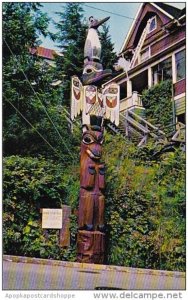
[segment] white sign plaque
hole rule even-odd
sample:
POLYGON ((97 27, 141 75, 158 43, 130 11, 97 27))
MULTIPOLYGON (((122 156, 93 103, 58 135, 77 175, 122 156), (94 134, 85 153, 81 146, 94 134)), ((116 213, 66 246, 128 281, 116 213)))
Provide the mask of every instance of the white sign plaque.
POLYGON ((42 228, 47 229, 61 229, 62 227, 62 209, 44 209, 43 207, 42 212, 42 228))

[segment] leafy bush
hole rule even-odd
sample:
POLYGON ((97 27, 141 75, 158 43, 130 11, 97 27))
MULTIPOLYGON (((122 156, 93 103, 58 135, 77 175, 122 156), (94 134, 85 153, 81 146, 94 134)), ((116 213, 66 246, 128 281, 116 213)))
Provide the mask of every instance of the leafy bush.
POLYGON ((60 208, 62 204, 71 205, 72 209, 77 206, 79 187, 79 176, 76 168, 71 170, 65 169, 64 166, 42 158, 24 158, 17 156, 11 156, 4 159, 4 203, 3 207, 4 253, 18 255, 35 256, 44 258, 65 259, 75 260, 76 228, 75 216, 71 215, 71 246, 67 249, 63 249, 58 246, 58 237, 59 235, 57 230, 50 230, 46 231, 41 229, 41 221, 40 208, 60 208), (69 188, 75 186, 75 189, 69 188))
MULTIPOLYGON (((139 156, 140 151, 134 146, 125 141, 119 136, 114 136, 111 140, 109 135, 104 148, 107 165, 106 211, 107 233, 108 238, 107 245, 107 259, 109 264, 120 265, 134 267, 159 269, 174 270, 185 270, 185 158, 185 154, 178 149, 174 152, 163 154, 158 160, 146 159, 144 155, 139 156)), ((140 152, 148 152, 146 147, 140 152)))
POLYGON ((160 83, 154 86, 149 89, 143 91, 142 96, 142 100, 144 108, 145 106, 146 112, 146 117, 148 120, 155 119, 155 123, 157 124, 161 124, 162 129, 163 129, 167 132, 168 132, 173 129, 171 128, 170 130, 167 126, 173 123, 173 115, 172 100, 171 102, 172 96, 172 84, 170 80, 166 80, 168 81, 163 81, 160 83))

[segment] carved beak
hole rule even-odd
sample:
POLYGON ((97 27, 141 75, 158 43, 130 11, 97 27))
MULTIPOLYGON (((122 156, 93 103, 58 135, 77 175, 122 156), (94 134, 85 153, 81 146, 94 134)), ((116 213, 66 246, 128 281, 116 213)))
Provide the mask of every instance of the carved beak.
POLYGON ((109 19, 111 17, 107 17, 103 19, 97 21, 95 25, 93 27, 97 29, 97 28, 109 19))
POLYGON ((90 158, 93 159, 99 160, 101 158, 101 154, 97 152, 93 151, 93 152, 89 149, 86 150, 86 151, 90 158))

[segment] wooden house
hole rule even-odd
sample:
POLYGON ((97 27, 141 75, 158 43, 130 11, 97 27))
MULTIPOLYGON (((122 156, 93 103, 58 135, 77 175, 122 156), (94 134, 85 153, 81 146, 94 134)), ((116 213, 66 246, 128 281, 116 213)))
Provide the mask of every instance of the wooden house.
POLYGON ((46 48, 41 46, 39 46, 35 48, 30 48, 30 52, 32 55, 36 55, 44 60, 47 64, 51 66, 55 66, 55 57, 58 56, 63 56, 63 54, 55 50, 46 48))
MULTIPOLYGON (((37 57, 41 58, 41 66, 46 65, 49 67, 55 67, 56 63, 55 62, 55 58, 58 56, 63 56, 63 54, 55 50, 47 48, 40 46, 39 46, 35 48, 30 48, 30 50, 29 50, 32 55, 36 55, 37 57)), ((54 80, 51 84, 53 86, 57 86, 61 84, 62 82, 62 80, 56 79, 58 80, 54 80)), ((34 82, 33 84, 35 84, 34 82)))
POLYGON ((142 111, 144 109, 140 95, 144 89, 148 89, 161 81, 172 79, 172 104, 174 107, 174 113, 177 122, 185 123, 185 92, 186 88, 185 79, 185 50, 186 32, 185 9, 179 9, 164 3, 147 3, 141 5, 120 51, 119 56, 126 60, 126 69, 120 74, 108 82, 114 81, 120 85, 120 112, 124 112, 127 110, 135 111, 136 109, 142 111))

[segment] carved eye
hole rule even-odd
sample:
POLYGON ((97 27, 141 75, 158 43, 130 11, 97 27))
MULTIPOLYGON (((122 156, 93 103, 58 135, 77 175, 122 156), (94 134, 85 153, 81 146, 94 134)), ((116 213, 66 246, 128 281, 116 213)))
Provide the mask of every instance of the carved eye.
POLYGON ((93 70, 90 68, 86 70, 86 73, 91 73, 93 70))
POLYGON ((94 140, 88 135, 87 135, 83 138, 83 142, 86 144, 90 144, 94 142, 94 140))

